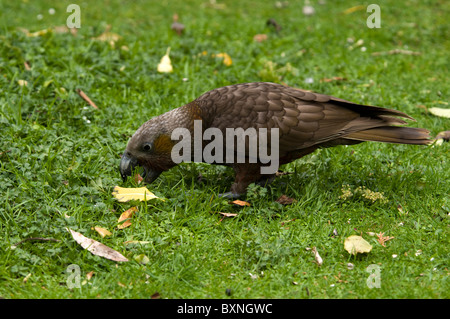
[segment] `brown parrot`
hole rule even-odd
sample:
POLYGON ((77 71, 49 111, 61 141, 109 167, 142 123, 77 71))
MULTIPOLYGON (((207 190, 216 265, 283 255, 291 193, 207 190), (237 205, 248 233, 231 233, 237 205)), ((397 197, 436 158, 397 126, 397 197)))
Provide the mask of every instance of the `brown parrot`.
MULTIPOLYGON (((302 157, 319 148, 325 148, 340 145, 350 145, 368 141, 392 143, 425 145, 430 143, 429 131, 421 128, 398 127, 407 123, 397 117, 415 120, 403 112, 390 109, 353 103, 342 99, 273 83, 258 82, 232 85, 215 89, 205 93, 190 103, 153 118, 142 125, 132 136, 121 159, 120 172, 124 181, 138 165, 144 169, 143 176, 145 183, 151 183, 163 172, 177 165, 178 161, 174 160, 172 151, 177 143, 181 141, 180 137, 173 139, 172 133, 177 129, 181 128, 194 135, 194 122, 201 121, 201 132, 213 128, 222 133, 225 140, 227 129, 253 129, 257 132, 264 131, 269 133, 265 140, 268 149, 276 144, 278 153, 277 164, 282 165, 302 157), (276 141, 272 138, 276 129, 276 141)), ((260 139, 259 134, 257 140, 252 140, 248 137, 240 143, 231 143, 235 150, 235 156, 217 164, 231 166, 235 172, 235 181, 231 188, 231 192, 224 194, 229 197, 238 197, 246 192, 247 186, 252 183, 262 183, 273 178, 276 172, 262 173, 261 168, 268 163, 259 159, 255 161, 247 157, 242 161, 237 160, 237 147, 244 145, 244 150, 248 151, 252 143, 257 143, 260 139)), ((200 146, 204 150, 210 141, 203 139, 200 146)), ((223 155, 230 141, 223 141, 223 155)), ((187 155, 194 161, 194 155, 187 155)), ((191 144, 195 147, 192 139, 191 144)))

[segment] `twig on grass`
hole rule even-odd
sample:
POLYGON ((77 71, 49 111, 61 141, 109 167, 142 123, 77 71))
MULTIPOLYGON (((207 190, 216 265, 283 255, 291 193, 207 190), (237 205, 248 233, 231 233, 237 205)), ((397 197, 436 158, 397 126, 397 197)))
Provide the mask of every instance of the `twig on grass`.
POLYGON ((12 247, 16 248, 17 247, 23 243, 27 241, 45 241, 60 242, 60 240, 52 238, 33 237, 32 237, 28 238, 26 238, 21 241, 17 243, 12 245, 12 247))
POLYGON ((98 108, 95 104, 81 89, 78 89, 76 90, 79 95, 87 102, 93 107, 96 109, 98 109, 98 108))

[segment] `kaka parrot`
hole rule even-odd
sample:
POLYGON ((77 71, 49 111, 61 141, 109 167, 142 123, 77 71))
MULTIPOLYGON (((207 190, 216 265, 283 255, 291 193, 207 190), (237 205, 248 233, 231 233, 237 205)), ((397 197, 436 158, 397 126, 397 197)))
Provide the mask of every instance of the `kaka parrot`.
MULTIPOLYGON (((194 123, 201 120, 201 133, 213 128, 225 138, 227 129, 253 129, 257 132, 264 131, 269 133, 265 140, 269 147, 276 146, 278 151, 276 161, 278 165, 285 164, 304 156, 319 148, 325 148, 340 145, 350 145, 368 141, 405 144, 425 145, 430 143, 429 131, 421 128, 398 127, 406 122, 398 117, 415 120, 406 114, 397 110, 358 104, 327 95, 315 93, 274 83, 257 82, 231 85, 215 89, 205 93, 190 103, 148 120, 135 132, 129 141, 121 159, 120 166, 121 177, 125 180, 138 165, 144 169, 143 176, 145 183, 151 183, 163 172, 177 165, 179 161, 174 160, 172 151, 178 142, 171 136, 176 129, 182 129, 186 132, 194 134, 194 123), (275 128, 277 134, 271 134, 275 128)), ((275 176, 276 170, 269 173, 262 173, 263 160, 253 161, 248 157, 236 162, 236 150, 233 158, 215 164, 231 166, 235 172, 235 181, 231 188, 231 192, 225 194, 229 197, 238 197, 245 193, 248 184, 267 181, 275 176)), ((242 142, 232 143, 232 149, 245 144, 243 149, 248 151, 252 144, 261 139, 258 134, 256 141, 248 138, 242 142)), ((204 150, 208 143, 208 139, 203 139, 200 145, 200 151, 204 150)), ((223 141, 224 152, 229 141, 223 141)), ((194 161, 194 155, 187 155, 194 161)), ((190 143, 195 147, 193 139, 190 143)))

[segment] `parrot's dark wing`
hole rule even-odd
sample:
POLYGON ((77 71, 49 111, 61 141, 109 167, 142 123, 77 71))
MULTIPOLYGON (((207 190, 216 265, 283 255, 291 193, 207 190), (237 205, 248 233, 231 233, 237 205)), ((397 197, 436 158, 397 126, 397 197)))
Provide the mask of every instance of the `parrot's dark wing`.
POLYGON ((428 131, 423 129, 394 127, 391 125, 401 125, 407 123, 396 117, 412 118, 400 111, 371 106, 361 105, 330 96, 310 92, 273 83, 257 82, 232 85, 210 91, 199 97, 196 101, 201 107, 210 126, 220 128, 223 132, 227 128, 241 128, 246 129, 252 127, 256 129, 265 128, 278 128, 280 153, 307 148, 316 145, 326 145, 338 140, 337 144, 355 144, 351 141, 374 141, 411 144, 428 144, 428 131))

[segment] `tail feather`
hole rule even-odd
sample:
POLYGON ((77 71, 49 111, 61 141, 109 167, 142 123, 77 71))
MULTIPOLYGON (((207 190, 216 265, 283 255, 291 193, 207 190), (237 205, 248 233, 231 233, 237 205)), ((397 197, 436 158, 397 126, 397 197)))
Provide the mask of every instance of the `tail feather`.
POLYGON ((391 143, 425 145, 432 143, 428 130, 421 128, 387 126, 378 127, 351 133, 345 136, 346 139, 361 141, 371 141, 391 143))

